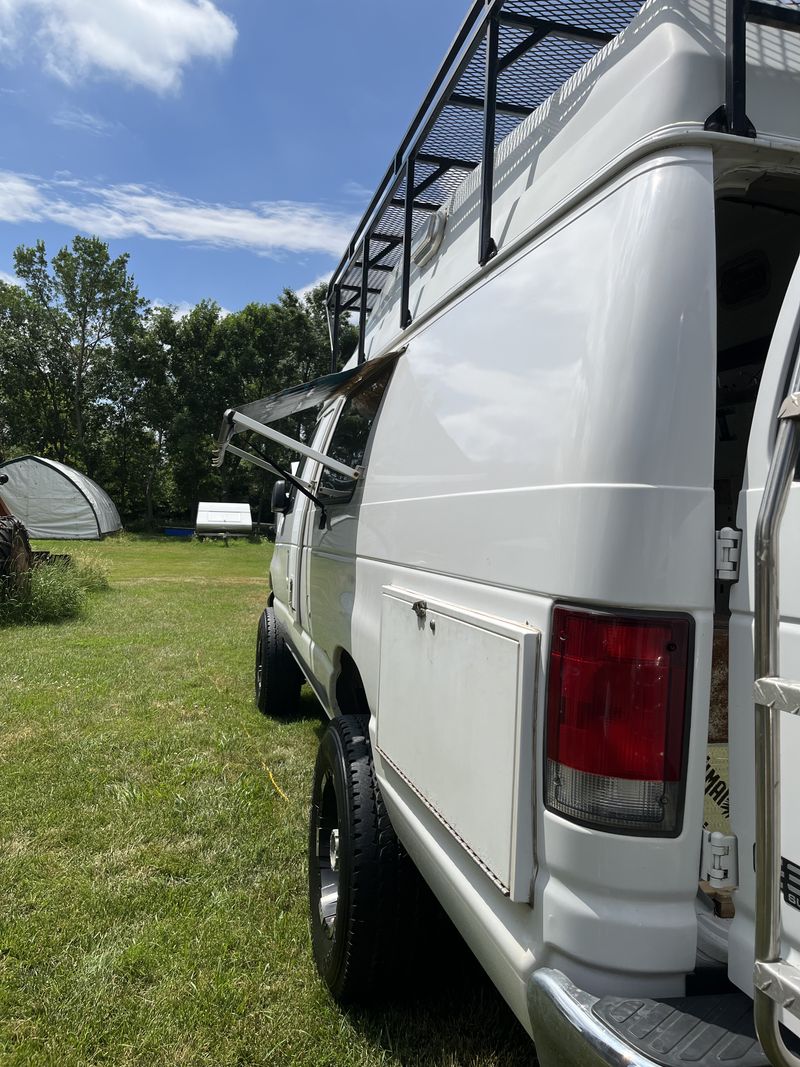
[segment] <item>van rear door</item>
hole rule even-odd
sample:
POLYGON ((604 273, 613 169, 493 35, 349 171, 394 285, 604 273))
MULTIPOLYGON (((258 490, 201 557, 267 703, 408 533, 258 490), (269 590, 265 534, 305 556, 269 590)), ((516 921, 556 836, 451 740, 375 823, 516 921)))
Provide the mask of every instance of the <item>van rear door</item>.
MULTIPOLYGON (((736 520, 743 534, 741 577, 731 593, 729 673, 729 698, 731 826, 737 837, 740 887, 735 897, 736 915, 732 925, 729 948, 729 974, 733 982, 752 996, 753 980, 756 895, 755 862, 756 831, 754 670, 755 546, 756 525, 776 440, 780 411, 795 374, 800 334, 800 263, 794 271, 772 339, 757 400, 747 453, 747 466, 736 520)), ((800 715, 780 714, 780 782, 782 885, 781 915, 782 933, 781 957, 800 968, 800 715)), ((778 560, 779 619, 778 634, 779 674, 785 678, 800 679, 800 475, 795 471, 781 527, 778 560)), ((786 1024, 800 1031, 800 1024, 787 1017, 786 1024)))

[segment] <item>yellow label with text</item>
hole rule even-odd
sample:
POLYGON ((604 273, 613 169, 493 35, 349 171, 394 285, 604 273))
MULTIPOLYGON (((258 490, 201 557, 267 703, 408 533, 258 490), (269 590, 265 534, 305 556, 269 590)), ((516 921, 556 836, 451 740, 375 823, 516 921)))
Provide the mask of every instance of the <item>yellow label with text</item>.
POLYGON ((730 835, 729 753, 727 744, 712 744, 708 746, 706 766, 704 812, 704 828, 711 831, 719 831, 730 835))

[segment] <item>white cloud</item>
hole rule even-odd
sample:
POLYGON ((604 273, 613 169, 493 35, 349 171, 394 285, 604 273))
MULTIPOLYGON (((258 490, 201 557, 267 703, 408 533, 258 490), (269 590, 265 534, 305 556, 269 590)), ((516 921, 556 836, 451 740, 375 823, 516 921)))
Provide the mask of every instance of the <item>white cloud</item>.
MULTIPOLYGON (((186 301, 180 301, 177 303, 171 303, 159 300, 155 300, 151 302, 151 306, 156 309, 161 308, 168 308, 172 309, 175 319, 180 320, 184 318, 193 310, 196 305, 186 301)), ((220 305, 220 318, 225 318, 232 313, 230 310, 220 305)))
POLYGON ((0 172, 0 219, 9 222, 20 222, 33 220, 39 218, 43 204, 43 200, 36 186, 25 177, 7 172, 0 172))
POLYGON ((299 289, 295 290, 297 296, 302 299, 308 296, 313 289, 323 283, 327 285, 331 277, 331 273, 327 272, 299 289))
POLYGON ((76 107, 70 106, 64 106, 50 119, 53 124, 69 130, 89 133, 96 136, 108 136, 118 125, 76 107))
POLYGON ((114 77, 162 93, 178 90, 185 67, 195 59, 225 60, 231 55, 238 34, 233 20, 210 0, 0 0, 0 47, 18 48, 27 42, 40 53, 47 69, 66 83, 72 84, 90 76, 114 77))
POLYGON ((287 201, 261 202, 245 205, 212 203, 191 199, 150 186, 127 184, 106 186, 70 178, 47 180, 35 176, 0 171, 0 222, 52 222, 109 239, 141 237, 225 248, 242 248, 259 254, 276 256, 286 253, 323 253, 339 255, 348 242, 356 222, 354 218, 322 205, 287 201))
POLYGON ((19 286, 21 284, 18 278, 14 274, 1 270, 0 271, 0 282, 6 283, 6 284, 19 286))
POLYGON ((362 184, 354 179, 348 179, 342 187, 343 192, 348 196, 357 200, 368 201, 372 196, 375 190, 362 184))

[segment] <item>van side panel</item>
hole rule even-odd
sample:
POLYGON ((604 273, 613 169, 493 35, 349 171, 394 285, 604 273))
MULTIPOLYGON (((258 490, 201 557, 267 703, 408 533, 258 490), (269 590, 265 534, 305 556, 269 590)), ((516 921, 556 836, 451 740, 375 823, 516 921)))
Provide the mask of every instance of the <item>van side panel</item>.
POLYGON ((433 820, 416 792, 375 755, 391 814, 407 847, 501 990, 524 1021, 519 979, 536 965, 555 964, 591 992, 681 994, 685 972, 693 970, 696 941, 694 906, 699 858, 713 611, 713 482, 715 378, 715 241, 711 150, 689 148, 644 160, 412 337, 389 386, 373 440, 359 518, 352 646, 377 722, 381 589, 396 586, 542 631, 536 711, 536 768, 542 767, 544 695, 552 606, 556 600, 691 613, 696 625, 687 794, 682 834, 674 839, 637 838, 586 830, 544 810, 540 772, 535 785, 535 880, 532 904, 513 904, 433 820))

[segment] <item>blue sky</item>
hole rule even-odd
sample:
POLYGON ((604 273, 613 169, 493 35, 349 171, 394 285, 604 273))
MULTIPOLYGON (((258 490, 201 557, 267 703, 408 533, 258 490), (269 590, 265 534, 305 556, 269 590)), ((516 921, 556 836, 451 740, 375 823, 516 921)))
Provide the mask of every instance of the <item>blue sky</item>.
POLYGON ((108 241, 113 254, 127 250, 142 296, 183 308, 209 296, 231 311, 252 300, 273 300, 285 286, 300 289, 329 273, 338 261, 364 206, 387 166, 468 7, 467 0, 149 0, 0 0, 0 277, 11 274, 13 248, 43 238, 51 255, 77 233, 95 233, 108 241))

